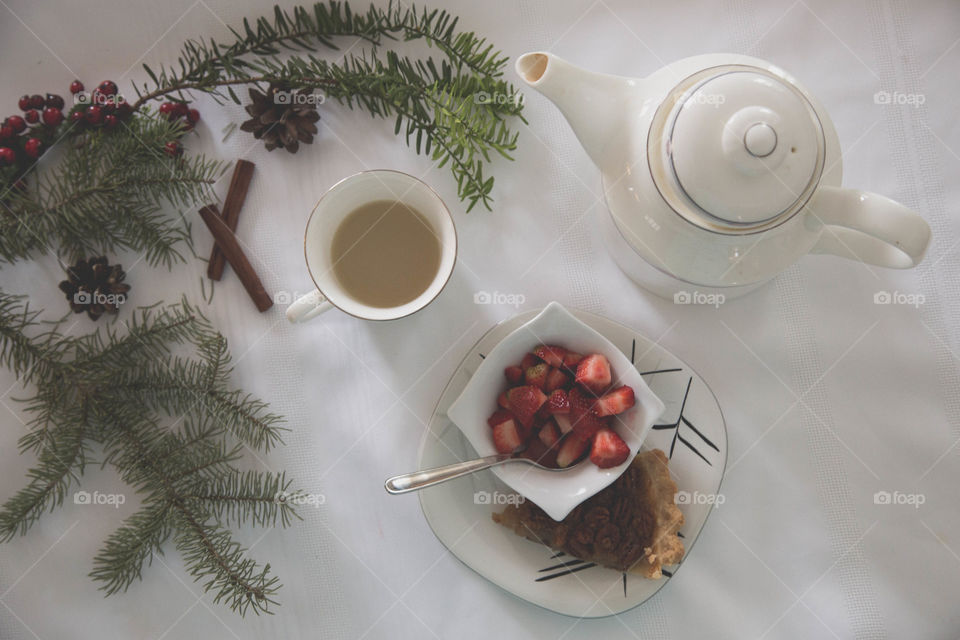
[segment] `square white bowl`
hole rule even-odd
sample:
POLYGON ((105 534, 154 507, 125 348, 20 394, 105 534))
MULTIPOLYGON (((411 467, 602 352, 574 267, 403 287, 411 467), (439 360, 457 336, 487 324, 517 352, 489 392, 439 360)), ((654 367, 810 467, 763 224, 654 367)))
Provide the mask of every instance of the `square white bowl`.
POLYGON ((610 484, 624 472, 652 426, 664 409, 664 404, 650 389, 628 358, 608 339, 573 316, 557 302, 551 302, 540 314, 508 335, 487 354, 461 393, 448 409, 447 415, 457 426, 480 456, 496 454, 487 418, 497 409, 497 396, 509 387, 503 373, 506 367, 518 363, 526 353, 541 344, 556 345, 581 354, 600 353, 609 360, 615 385, 630 385, 635 392, 636 402, 633 408, 615 417, 614 429, 627 443, 631 453, 627 461, 617 467, 602 469, 587 461, 568 471, 554 472, 519 463, 510 463, 492 468, 493 473, 516 492, 535 503, 554 520, 562 520, 578 505, 610 484))

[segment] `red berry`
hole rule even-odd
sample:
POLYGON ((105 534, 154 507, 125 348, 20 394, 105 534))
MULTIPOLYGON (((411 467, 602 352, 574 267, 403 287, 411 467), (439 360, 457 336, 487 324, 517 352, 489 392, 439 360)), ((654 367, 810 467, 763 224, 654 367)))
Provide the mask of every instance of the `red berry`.
POLYGON ((16 159, 16 155, 13 149, 6 147, 0 147, 0 164, 9 165, 14 163, 16 159))
POLYGON ((104 117, 104 122, 105 128, 110 129, 114 128, 118 122, 117 116, 111 114, 104 117))
POLYGON ((173 110, 173 117, 182 117, 188 115, 189 109, 186 104, 177 102, 179 103, 174 103, 173 110))
POLYGON ((618 466, 626 461, 630 453, 629 447, 622 438, 609 428, 603 428, 595 435, 591 449, 590 460, 600 468, 610 468, 618 466))
POLYGON ((107 95, 115 95, 118 89, 117 84, 110 80, 105 80, 98 85, 98 89, 103 93, 107 95))
POLYGON ((38 94, 30 95, 30 108, 39 109, 43 109, 45 101, 44 97, 38 94))
POLYGON ((0 128, 0 140, 4 140, 8 138, 13 137, 15 134, 13 127, 6 123, 4 123, 0 128))
POLYGON ((78 80, 74 80, 70 85, 69 89, 71 94, 76 94, 84 90, 84 86, 82 82, 78 80))
POLYGON ((18 99, 18 106, 22 111, 26 111, 31 108, 30 97, 29 95, 24 95, 18 99))
POLYGON ((159 109, 159 113, 170 116, 173 113, 175 105, 171 102, 165 102, 160 105, 159 109))
POLYGON ((122 120, 124 120, 130 116, 133 112, 132 107, 125 101, 123 101, 118 104, 116 113, 118 117, 122 120))
POLYGON ((57 126, 63 121, 64 117, 60 108, 50 107, 43 110, 43 120, 46 125, 53 126, 57 126))
POLYGON ((192 124, 196 124, 200 119, 200 112, 196 109, 189 109, 187 113, 187 120, 192 124))
POLYGON ((81 123, 84 119, 84 113, 81 109, 76 111, 71 112, 70 117, 70 121, 73 123, 81 123))
POLYGON ((64 106, 64 99, 60 96, 56 94, 52 94, 48 93, 45 99, 45 107, 51 108, 62 109, 64 106))
POLYGON ((38 111, 34 109, 30 109, 25 112, 24 117, 27 123, 34 124, 39 121, 39 115, 40 115, 38 111))
POLYGON ((17 115, 12 115, 7 120, 7 124, 12 127, 13 131, 18 134, 22 132, 26 127, 26 123, 23 118, 17 115))
POLYGON ((176 157, 180 155, 183 150, 181 145, 176 141, 170 141, 165 144, 164 151, 166 154, 172 157, 176 157))
POLYGON ((25 142, 24 149, 25 153, 31 158, 37 159, 41 153, 42 143, 40 139, 36 138, 30 138, 25 142))
POLYGON ((100 106, 92 105, 87 107, 85 111, 85 121, 91 124, 96 124, 100 123, 101 119, 102 112, 100 106))
POLYGON ((107 96, 100 91, 98 87, 91 92, 90 97, 90 103, 93 105, 101 106, 105 104, 108 100, 107 96))

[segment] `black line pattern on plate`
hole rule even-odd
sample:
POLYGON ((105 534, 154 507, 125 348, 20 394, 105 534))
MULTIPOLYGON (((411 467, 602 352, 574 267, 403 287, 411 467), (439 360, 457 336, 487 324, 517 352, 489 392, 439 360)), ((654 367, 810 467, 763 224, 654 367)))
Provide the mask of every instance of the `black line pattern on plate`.
POLYGON ((586 561, 579 559, 571 559, 551 566, 543 569, 538 570, 538 573, 542 573, 559 569, 563 569, 572 567, 581 564, 586 561))
POLYGON ((658 430, 668 430, 673 429, 674 433, 671 442, 668 458, 672 459, 675 449, 676 443, 679 441, 710 466, 713 466, 707 457, 689 440, 682 435, 680 431, 680 425, 682 424, 686 426, 708 446, 719 452, 719 448, 697 428, 694 425, 691 421, 684 416, 684 412, 692 383, 692 376, 690 376, 686 387, 677 421, 673 423, 655 424, 651 429, 658 430))
POLYGON ((594 563, 587 563, 575 567, 569 568, 563 571, 540 577, 535 579, 536 582, 542 582, 565 576, 570 575, 579 571, 598 566, 594 563))

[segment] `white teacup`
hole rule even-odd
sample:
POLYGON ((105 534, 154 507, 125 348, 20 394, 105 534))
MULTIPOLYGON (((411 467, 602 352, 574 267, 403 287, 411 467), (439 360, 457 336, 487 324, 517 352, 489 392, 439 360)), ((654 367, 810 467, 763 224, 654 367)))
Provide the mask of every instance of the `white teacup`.
POLYGON ((441 292, 452 274, 457 252, 457 236, 452 218, 442 199, 427 185, 413 176, 393 170, 372 170, 358 173, 343 179, 326 192, 312 211, 306 227, 304 242, 304 252, 308 270, 317 289, 299 298, 287 308, 286 315, 291 322, 306 321, 334 307, 358 318, 370 320, 390 320, 405 317, 425 307, 441 292), (437 271, 431 283, 419 296, 402 305, 390 307, 375 307, 360 302, 344 290, 334 273, 331 247, 334 234, 346 216, 362 205, 379 200, 395 200, 420 212, 430 225, 441 244, 441 256, 437 271))

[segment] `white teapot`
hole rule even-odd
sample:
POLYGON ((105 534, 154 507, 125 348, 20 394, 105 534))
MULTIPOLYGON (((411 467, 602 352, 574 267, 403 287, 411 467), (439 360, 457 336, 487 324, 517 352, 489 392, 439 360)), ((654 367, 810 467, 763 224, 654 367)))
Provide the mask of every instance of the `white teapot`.
POLYGON ((558 105, 592 160, 601 169, 603 190, 609 212, 600 213, 604 239, 620 267, 636 282, 666 297, 692 287, 736 297, 771 279, 806 253, 833 254, 885 267, 910 268, 921 262, 930 240, 930 228, 919 214, 885 197, 841 187, 841 152, 836 131, 822 105, 784 71, 765 61, 741 55, 713 54, 682 59, 641 80, 585 71, 547 52, 532 52, 519 57, 515 68, 524 81, 558 105))

